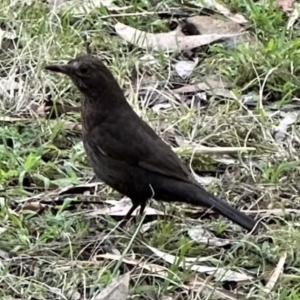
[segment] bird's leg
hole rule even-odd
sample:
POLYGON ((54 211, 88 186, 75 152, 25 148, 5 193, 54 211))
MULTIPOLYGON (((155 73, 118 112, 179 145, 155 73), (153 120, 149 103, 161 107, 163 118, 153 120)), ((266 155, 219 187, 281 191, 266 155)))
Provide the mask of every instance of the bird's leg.
POLYGON ((140 213, 139 211, 140 216, 142 216, 144 212, 147 202, 148 201, 142 201, 140 204, 140 213))
POLYGON ((133 212, 138 206, 139 205, 133 204, 132 206, 127 213, 123 218, 120 223, 119 225, 120 227, 124 227, 128 222, 133 212))
MULTIPOLYGON (((145 201, 135 200, 131 199, 132 203, 132 206, 128 212, 123 219, 123 220, 126 224, 130 218, 132 214, 138 206, 140 206, 140 210, 139 214, 142 216, 144 212, 146 205, 147 201, 145 201)), ((132 220, 134 220, 134 223, 136 223, 136 217, 132 220)))
POLYGON ((132 201, 132 206, 124 217, 122 221, 122 223, 126 224, 129 220, 132 214, 139 205, 139 204, 136 203, 132 201))

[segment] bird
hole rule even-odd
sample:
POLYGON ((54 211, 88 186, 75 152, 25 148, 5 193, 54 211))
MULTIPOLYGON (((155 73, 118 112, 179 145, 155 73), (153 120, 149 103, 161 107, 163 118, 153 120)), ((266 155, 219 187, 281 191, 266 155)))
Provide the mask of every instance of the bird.
POLYGON ((72 81, 82 95, 81 113, 82 125, 82 139, 86 155, 97 177, 106 184, 115 190, 131 199, 132 205, 124 219, 128 220, 136 209, 140 206, 140 215, 144 213, 148 200, 153 199, 168 202, 179 202, 197 206, 203 206, 211 209, 247 230, 255 232, 258 226, 255 220, 207 191, 197 182, 192 173, 166 142, 161 139, 157 134, 146 122, 141 119, 128 102, 120 86, 110 70, 98 57, 90 55, 79 55, 65 64, 50 64, 45 66, 46 70, 67 75, 72 81))

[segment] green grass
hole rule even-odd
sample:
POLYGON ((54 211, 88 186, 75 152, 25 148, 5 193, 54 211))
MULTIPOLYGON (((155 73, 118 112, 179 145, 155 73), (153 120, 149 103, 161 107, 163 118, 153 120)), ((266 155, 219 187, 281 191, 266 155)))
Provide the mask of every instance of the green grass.
MULTIPOLYGON (((215 215, 203 216, 201 208, 192 208, 187 205, 151 202, 151 206, 167 213, 144 233, 138 233, 133 224, 124 230, 116 228, 116 219, 106 215, 88 216, 89 212, 103 207, 103 201, 122 197, 104 184, 99 184, 96 195, 92 188, 66 195, 54 192, 71 184, 85 184, 94 174, 86 159, 78 130, 69 124, 81 122, 78 114, 68 114, 57 118, 37 117, 32 102, 39 106, 51 95, 52 102, 79 106, 80 96, 68 78, 42 70, 47 63, 68 60, 85 51, 84 35, 88 37, 94 54, 98 56, 108 65, 125 92, 128 100, 141 117, 154 127, 171 144, 174 140, 174 129, 179 130, 185 140, 211 147, 234 147, 241 146, 256 147, 254 152, 228 155, 201 155, 178 148, 177 152, 186 163, 191 165, 196 173, 202 170, 222 170, 219 180, 205 187, 241 208, 258 211, 257 218, 264 217, 260 211, 280 208, 299 209, 299 158, 298 125, 294 124, 291 132, 293 149, 288 149, 274 140, 274 128, 280 120, 270 114, 271 108, 282 109, 299 98, 299 66, 300 56, 299 21, 290 32, 286 31, 287 17, 280 9, 246 0, 232 0, 227 4, 233 11, 241 13, 249 19, 248 29, 260 42, 256 45, 242 44, 233 49, 227 49, 219 44, 210 45, 208 53, 199 52, 200 62, 188 82, 199 82, 208 72, 219 75, 233 84, 237 95, 254 94, 258 100, 255 107, 247 107, 238 100, 221 100, 211 97, 207 105, 198 109, 185 103, 176 103, 167 86, 184 82, 169 70, 171 61, 179 57, 177 53, 152 52, 157 64, 145 66, 141 59, 148 53, 109 33, 117 21, 150 32, 168 32, 168 21, 160 19, 155 13, 142 15, 141 12, 156 12, 155 3, 142 1, 114 1, 117 7, 131 6, 118 17, 110 17, 108 8, 98 8, 84 16, 76 17, 67 9, 57 14, 50 13, 46 3, 36 0, 29 6, 22 2, 5 0, 0 3, 0 20, 19 37, 19 47, 0 51, 1 70, 13 78, 15 70, 23 66, 27 70, 23 77, 25 89, 13 98, 0 94, 1 121, 0 136, 0 230, 0 299, 76 299, 75 294, 89 300, 122 274, 131 271, 129 293, 132 299, 197 299, 218 299, 203 290, 202 298, 198 295, 199 288, 188 291, 187 286, 192 286, 198 272, 180 266, 188 256, 206 266, 226 268, 239 272, 245 271, 255 278, 250 282, 220 282, 212 276, 200 274, 206 285, 225 291, 230 288, 252 299, 300 299, 300 263, 297 255, 300 245, 299 214, 273 216, 265 217, 266 231, 254 236, 248 236, 238 227, 215 215), (138 63, 147 80, 161 83, 157 89, 168 94, 171 109, 155 111, 140 102, 131 80, 133 69, 138 63), (186 230, 200 224, 220 238, 232 239, 232 245, 227 248, 198 244, 189 237, 186 230), (267 297, 264 286, 285 251, 287 256, 282 273, 271 293, 267 297), (178 257, 172 265, 153 254, 148 246, 178 257), (163 267, 165 271, 164 275, 134 264, 138 261, 163 267), (117 260, 100 256, 106 253, 115 253, 117 260), (233 159, 235 163, 231 167, 220 158, 233 159)), ((160 10, 175 8, 197 14, 197 10, 172 1, 165 1, 160 10)), ((156 218, 146 216, 145 223, 156 218)))

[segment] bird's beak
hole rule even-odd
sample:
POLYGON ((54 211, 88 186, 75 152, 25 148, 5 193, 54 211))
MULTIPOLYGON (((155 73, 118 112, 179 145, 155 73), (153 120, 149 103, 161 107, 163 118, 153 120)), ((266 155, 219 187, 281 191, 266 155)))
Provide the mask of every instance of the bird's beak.
POLYGON ((64 64, 59 64, 55 65, 48 65, 44 68, 47 70, 54 71, 52 72, 57 72, 69 75, 71 71, 72 67, 70 65, 64 64))

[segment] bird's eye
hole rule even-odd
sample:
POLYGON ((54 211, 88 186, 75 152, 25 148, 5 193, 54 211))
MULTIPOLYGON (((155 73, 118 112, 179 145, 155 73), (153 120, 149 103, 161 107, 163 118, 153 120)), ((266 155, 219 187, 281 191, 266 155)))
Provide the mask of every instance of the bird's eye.
POLYGON ((86 74, 88 72, 88 68, 85 66, 81 66, 80 69, 79 68, 81 74, 86 74))

